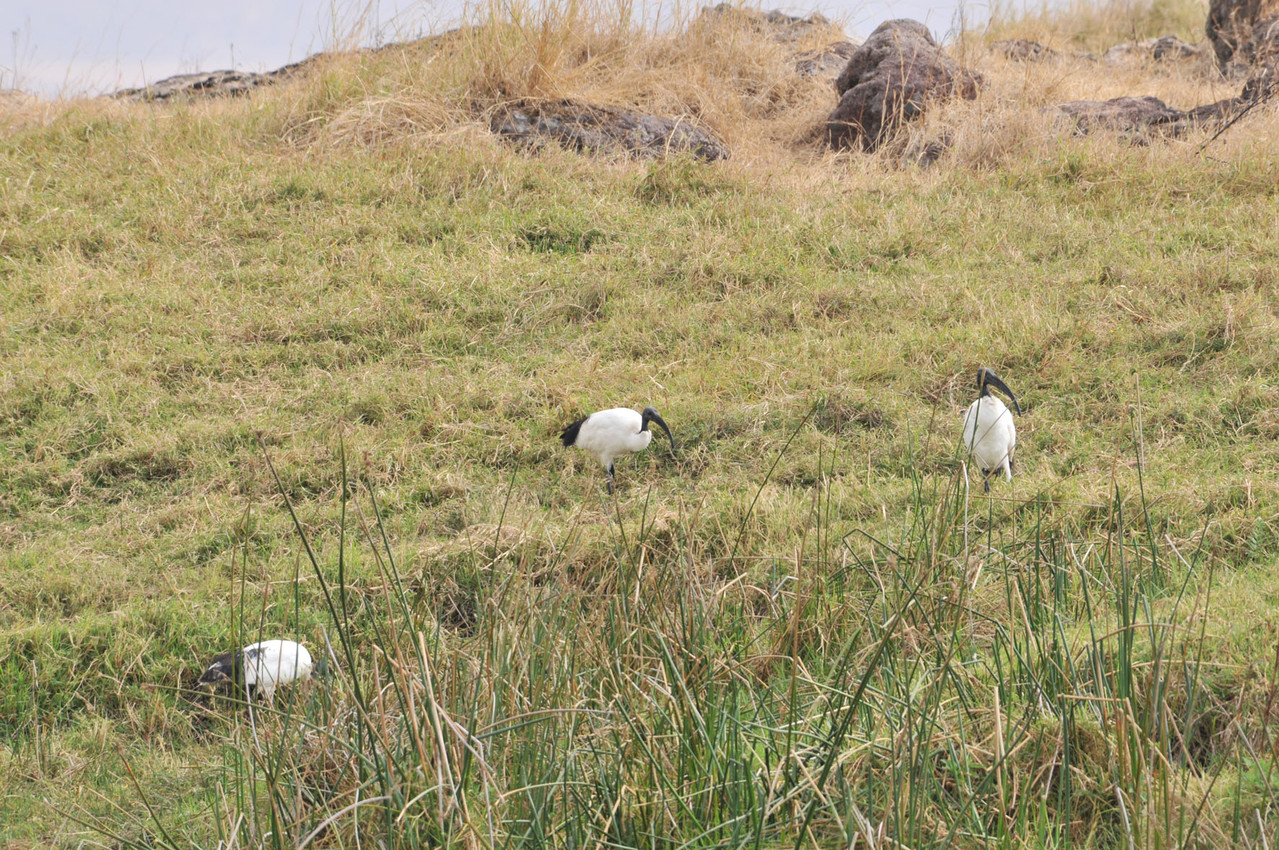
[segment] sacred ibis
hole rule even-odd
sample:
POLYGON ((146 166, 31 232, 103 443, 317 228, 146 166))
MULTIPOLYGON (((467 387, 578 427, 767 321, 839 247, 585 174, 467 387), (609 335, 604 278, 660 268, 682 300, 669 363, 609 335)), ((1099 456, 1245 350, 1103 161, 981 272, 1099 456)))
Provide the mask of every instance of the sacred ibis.
POLYGON ((305 647, 295 641, 275 639, 251 644, 239 650, 216 656, 199 681, 202 684, 215 684, 227 681, 244 688, 250 700, 259 695, 268 702, 272 701, 276 687, 310 677, 313 669, 312 657, 305 647))
POLYGON ((1011 480, 1016 438, 1016 431, 1012 414, 1002 401, 990 392, 991 387, 998 389, 1010 398, 1014 411, 1021 413, 1015 396, 1003 381, 990 369, 983 367, 977 373, 979 397, 966 411, 963 427, 963 444, 980 468, 984 477, 984 490, 989 492, 989 477, 1002 468, 1007 480, 1011 480))
POLYGON ((628 408, 615 408, 596 412, 567 426, 560 436, 564 447, 577 447, 597 458, 607 472, 608 493, 613 493, 614 471, 614 457, 641 451, 648 447, 652 439, 649 423, 656 422, 667 434, 670 439, 673 453, 675 449, 673 434, 656 409, 651 406, 644 408, 642 414, 628 408))

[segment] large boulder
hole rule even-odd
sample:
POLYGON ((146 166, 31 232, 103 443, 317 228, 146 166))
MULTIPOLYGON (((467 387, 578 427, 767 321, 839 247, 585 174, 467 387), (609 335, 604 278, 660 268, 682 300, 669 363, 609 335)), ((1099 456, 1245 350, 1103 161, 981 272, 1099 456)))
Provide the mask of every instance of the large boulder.
MULTIPOLYGON (((1245 55, 1236 55, 1254 36, 1258 29, 1264 30, 1273 25, 1273 19, 1279 15, 1279 0, 1210 0, 1209 12, 1205 25, 1205 33, 1211 42, 1219 64, 1224 70, 1232 65, 1247 65, 1253 60, 1245 55)), ((1263 31, 1262 40, 1267 40, 1263 31)))
POLYGON ((1158 128, 1174 133, 1179 132, 1186 115, 1183 111, 1170 107, 1161 100, 1152 96, 1114 98, 1104 101, 1080 100, 1059 104, 1057 108, 1074 123, 1076 131, 1083 135, 1098 129, 1115 130, 1131 134, 1158 128))
POLYGON ((616 108, 563 99, 544 102, 526 101, 512 104, 493 115, 491 129, 500 136, 536 149, 549 141, 569 149, 596 154, 618 154, 640 158, 657 158, 673 153, 689 153, 703 160, 712 161, 727 158, 728 152, 722 143, 687 121, 637 113, 616 108))
POLYGON ((1279 94, 1279 67, 1272 65, 1255 72, 1245 84, 1238 96, 1195 107, 1186 111, 1178 110, 1151 96, 1114 98, 1106 101, 1080 100, 1059 104, 1056 108, 1065 120, 1072 124, 1075 132, 1082 135, 1099 130, 1115 131, 1137 143, 1146 143, 1154 136, 1178 136, 1189 127, 1216 125, 1220 131, 1245 114, 1279 94))
POLYGON ((928 103, 955 97, 976 98, 980 80, 977 75, 961 67, 943 51, 923 24, 905 19, 882 23, 853 54, 835 82, 841 100, 826 121, 827 141, 835 147, 875 149, 901 124, 920 115, 928 103))

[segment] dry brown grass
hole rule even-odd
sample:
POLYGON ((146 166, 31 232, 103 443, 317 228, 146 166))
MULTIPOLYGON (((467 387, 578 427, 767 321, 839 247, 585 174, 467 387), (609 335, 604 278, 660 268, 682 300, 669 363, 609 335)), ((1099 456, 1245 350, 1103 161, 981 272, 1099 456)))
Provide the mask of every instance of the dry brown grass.
POLYGON ((382 61, 377 89, 344 106, 316 136, 331 142, 367 142, 408 135, 444 136, 464 132, 463 125, 486 129, 490 112, 512 101, 565 98, 694 120, 726 140, 736 156, 754 160, 764 150, 794 143, 796 129, 825 116, 833 96, 827 81, 799 76, 793 65, 796 52, 822 48, 844 37, 834 25, 808 27, 784 43, 750 15, 708 14, 688 18, 660 31, 631 21, 629 4, 545 3, 535 10, 493 5, 486 24, 463 28, 433 41, 406 48, 382 61))
POLYGON ((1054 48, 1100 52, 1117 43, 1172 34, 1194 43, 1204 38, 1203 29, 1207 14, 1207 3, 1200 0, 1167 0, 1161 3, 1150 0, 1069 0, 1063 3, 1043 3, 1037 8, 1028 8, 1028 4, 1011 3, 1002 7, 996 3, 991 3, 991 18, 983 32, 994 39, 1025 38, 1038 41, 1054 48))
MULTIPOLYGON (((1020 162, 1062 155, 1071 149, 1083 147, 1119 159, 1145 155, 1118 137, 1104 133, 1086 141, 1073 136, 1071 127, 1059 120, 1053 105, 1074 100, 1102 100, 1126 96, 1154 96, 1181 110, 1239 95, 1239 84, 1225 82, 1197 58, 1174 63, 1137 59, 1107 63, 1082 55, 1061 55, 1039 63, 1010 60, 995 51, 968 47, 970 65, 982 74, 988 84, 977 101, 949 103, 932 110, 925 121, 907 130, 906 137, 915 140, 948 136, 953 143, 951 164, 984 169, 1010 166, 1020 162)), ((1162 140, 1150 153, 1154 156, 1191 157, 1212 127, 1190 131, 1181 138, 1162 140)), ((1238 134, 1251 140, 1279 128, 1274 113, 1251 116, 1247 132, 1238 134)))
MULTIPOLYGON (((997 17, 983 33, 967 33, 949 48, 965 64, 981 73, 987 82, 979 99, 932 108, 927 121, 908 129, 903 140, 877 157, 830 156, 816 140, 836 97, 829 78, 799 76, 795 69, 796 53, 824 48, 845 36, 837 25, 808 27, 784 33, 747 13, 686 15, 661 31, 634 23, 628 3, 544 2, 535 9, 493 5, 486 23, 384 54, 382 59, 355 58, 371 87, 326 110, 313 103, 298 107, 294 129, 307 142, 371 145, 409 137, 431 144, 460 140, 467 144, 488 143, 488 117, 505 103, 521 99, 566 98, 693 120, 725 140, 734 155, 728 170, 755 175, 781 170, 790 178, 816 182, 859 174, 858 184, 884 165, 892 169, 911 144, 945 136, 953 142, 953 165, 991 169, 1028 157, 1058 156, 1062 144, 1079 144, 1056 119, 1051 106, 1070 100, 1152 95, 1185 110, 1238 94, 1238 84, 1223 81, 1208 55, 1159 62, 1137 56, 1107 62, 1086 49, 1171 32, 1196 41, 1195 3, 1171 8, 1140 3, 1113 4, 1075 3, 1061 16, 1049 11, 1014 19, 997 17), (1058 53, 1042 63, 1009 60, 989 45, 1007 37, 1037 37, 1058 53)), ((1247 137, 1265 145, 1279 125, 1272 113, 1250 117, 1247 137)), ((1204 135, 1194 131, 1181 140, 1167 142, 1165 155, 1190 155, 1204 135)), ((1127 157, 1131 148, 1125 139, 1103 138, 1088 142, 1127 157)), ((303 98, 314 98, 314 86, 301 88, 303 98)))
MULTIPOLYGON (((885 167, 893 171, 907 153, 939 137, 952 142, 951 165, 986 169, 1059 154, 1062 144, 1080 145, 1054 117, 1052 105, 1071 100, 1151 94, 1182 110, 1238 94, 1238 84, 1223 81, 1207 55, 1182 60, 1098 59, 1098 52, 1115 42, 1171 32, 1196 41, 1202 11, 1197 4, 1106 3, 1078 0, 1065 8, 1015 15, 997 10, 982 32, 967 32, 948 48, 962 63, 981 73, 986 83, 978 100, 937 106, 876 157, 831 155, 818 142, 825 117, 837 102, 830 78, 801 76, 795 69, 796 53, 821 49, 846 36, 836 24, 779 29, 748 11, 728 14, 677 12, 655 27, 626 0, 544 0, 536 5, 491 2, 479 22, 442 35, 372 51, 348 51, 320 57, 307 73, 243 102, 212 102, 184 107, 199 115, 243 110, 259 99, 276 119, 278 136, 300 147, 374 147, 389 144, 480 147, 497 144, 487 129, 493 112, 514 101, 564 98, 692 120, 722 138, 733 152, 729 172, 783 175, 807 184, 856 176, 857 185, 885 167), (1011 60, 989 45, 1002 38, 1035 38, 1057 51, 1051 59, 1035 62, 1011 60)), ((7 98, 0 109, 0 125, 46 124, 71 111, 110 118, 156 108, 99 101, 44 102, 7 98)), ((1247 143, 1219 143, 1213 154, 1250 156, 1256 145, 1267 146, 1279 127, 1273 111, 1248 117, 1247 143)), ((1204 134, 1196 132, 1160 146, 1161 155, 1190 156, 1204 134)), ((1100 138, 1084 143, 1123 156, 1133 155, 1125 139, 1100 138)))

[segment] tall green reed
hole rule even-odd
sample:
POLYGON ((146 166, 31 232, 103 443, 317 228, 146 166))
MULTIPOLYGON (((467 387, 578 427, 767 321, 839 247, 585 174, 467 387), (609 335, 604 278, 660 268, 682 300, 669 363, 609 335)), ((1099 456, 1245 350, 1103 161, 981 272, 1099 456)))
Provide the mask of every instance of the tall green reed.
POLYGON ((701 847, 848 846, 1201 846, 1268 835, 1275 813, 1236 791, 1236 813, 1224 818, 1213 792, 1223 776, 1268 775, 1252 746, 1257 726, 1222 712, 1204 663, 1205 621, 1213 573, 1202 551, 1187 556, 1154 538, 1144 493, 1132 505, 1116 487, 1101 537, 1077 537, 1049 524, 1053 501, 1040 493, 1023 500, 973 496, 963 473, 927 475, 911 464, 912 503, 893 529, 838 528, 838 456, 821 447, 810 506, 796 528, 793 556, 769 553, 747 517, 729 532, 711 531, 702 511, 679 512, 659 541, 653 516, 661 491, 614 503, 608 516, 614 548, 597 574, 583 576, 572 561, 574 526, 557 545, 530 553, 502 545, 505 508, 493 539, 421 567, 474 575, 474 622, 448 629, 442 609, 413 591, 397 558, 376 493, 342 468, 338 549, 324 558, 279 488, 329 614, 330 668, 323 685, 276 705, 232 712, 225 766, 209 792, 217 841, 229 846, 701 847), (361 557, 377 578, 352 584, 350 565, 361 557), (1225 725, 1240 730, 1234 738, 1213 739, 1225 725))

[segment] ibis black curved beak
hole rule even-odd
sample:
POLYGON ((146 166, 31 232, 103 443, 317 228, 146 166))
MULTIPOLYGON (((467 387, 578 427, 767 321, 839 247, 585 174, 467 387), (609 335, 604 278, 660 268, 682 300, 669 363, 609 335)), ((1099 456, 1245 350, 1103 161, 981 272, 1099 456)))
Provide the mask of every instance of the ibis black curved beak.
POLYGON ((988 369, 982 369, 983 392, 987 385, 992 386, 999 390, 1009 398, 1016 413, 1020 415, 1020 409, 1016 398, 1012 392, 1007 386, 995 373, 988 369))
POLYGON ((675 451, 675 445, 672 433, 667 425, 659 414, 656 409, 650 406, 645 408, 642 413, 642 423, 641 430, 646 430, 649 421, 656 422, 666 432, 670 440, 673 455, 675 451))

